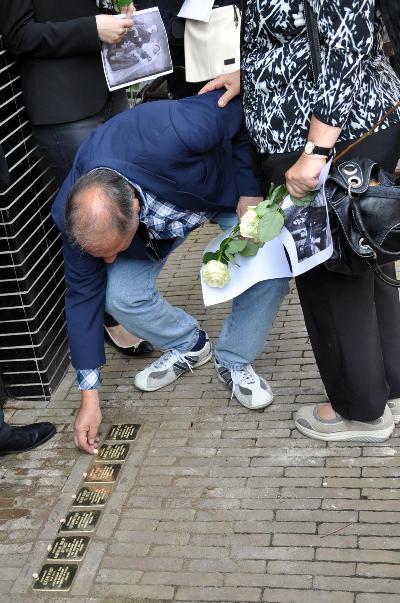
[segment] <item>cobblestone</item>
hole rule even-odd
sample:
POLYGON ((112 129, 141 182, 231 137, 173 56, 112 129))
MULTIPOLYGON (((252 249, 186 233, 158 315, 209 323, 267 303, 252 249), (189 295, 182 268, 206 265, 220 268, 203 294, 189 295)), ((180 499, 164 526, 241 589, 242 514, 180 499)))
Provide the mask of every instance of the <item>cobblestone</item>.
MULTIPOLYGON (((218 380, 211 362, 159 392, 139 393, 133 386, 133 374, 147 365, 147 358, 125 358, 108 346, 103 376, 103 437, 113 422, 141 423, 141 428, 101 517, 69 593, 32 592, 32 576, 45 561, 47 546, 52 542, 92 459, 74 449, 71 422, 79 401, 71 369, 51 401, 9 401, 6 413, 12 423, 52 419, 57 425, 58 435, 43 447, 21 455, 2 459, 0 470, 0 603, 160 603, 171 601, 198 603, 210 601, 221 603, 264 601, 271 603, 397 603, 400 599, 400 515, 398 482, 400 462, 399 428, 390 442, 380 445, 332 444, 308 440, 295 431, 292 417, 301 404, 323 400, 324 394, 304 326, 294 286, 275 320, 269 341, 254 366, 269 379, 275 393, 274 404, 263 412, 253 413, 240 406, 218 380)), ((170 259, 159 283, 169 300, 191 310, 214 340, 229 309, 229 303, 204 309, 198 279, 201 252, 217 228, 209 225, 198 230, 170 259)))

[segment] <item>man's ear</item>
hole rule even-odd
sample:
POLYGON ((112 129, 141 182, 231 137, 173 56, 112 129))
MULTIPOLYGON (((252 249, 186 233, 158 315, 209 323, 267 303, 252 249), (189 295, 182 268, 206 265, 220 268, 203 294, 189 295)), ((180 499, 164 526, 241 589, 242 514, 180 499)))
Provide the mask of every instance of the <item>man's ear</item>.
POLYGON ((140 205, 139 200, 135 197, 133 200, 134 211, 135 210, 138 214, 140 210, 140 205))

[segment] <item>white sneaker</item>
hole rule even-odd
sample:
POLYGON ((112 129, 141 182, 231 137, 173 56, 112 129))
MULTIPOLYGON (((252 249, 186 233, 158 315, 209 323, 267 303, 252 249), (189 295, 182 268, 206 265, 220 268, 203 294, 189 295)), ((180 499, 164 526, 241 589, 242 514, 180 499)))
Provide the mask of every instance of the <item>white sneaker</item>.
POLYGON ((152 363, 146 368, 136 374, 134 382, 137 388, 144 391, 154 391, 162 388, 170 384, 183 374, 196 368, 201 366, 210 360, 212 356, 212 346, 206 334, 206 340, 202 349, 198 351, 182 353, 175 349, 168 350, 158 359, 152 363))
POLYGON ((387 406, 388 406, 392 414, 395 425, 396 424, 400 423, 400 398, 395 398, 397 399, 392 399, 387 402, 387 406))
POLYGON ((273 400, 273 393, 267 381, 263 378, 257 375, 250 364, 240 370, 230 370, 223 366, 215 358, 215 367, 220 381, 232 388, 231 400, 234 396, 242 405, 251 410, 258 410, 269 406, 273 400))
POLYGON ((320 417, 318 413, 318 404, 314 404, 301 407, 298 411, 295 417, 295 425, 300 432, 310 438, 326 441, 347 441, 370 442, 382 442, 387 440, 393 432, 394 426, 394 421, 391 413, 388 407, 386 407, 383 415, 375 421, 365 422, 347 420, 337 413, 334 419, 325 420, 320 417))

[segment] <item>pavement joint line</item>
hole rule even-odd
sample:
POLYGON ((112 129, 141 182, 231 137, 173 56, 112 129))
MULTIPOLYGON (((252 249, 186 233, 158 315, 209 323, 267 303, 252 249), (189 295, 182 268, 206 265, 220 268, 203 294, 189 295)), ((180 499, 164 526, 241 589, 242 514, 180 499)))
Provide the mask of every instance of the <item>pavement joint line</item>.
MULTIPOLYGON (((293 427, 293 415, 302 404, 324 400, 323 389, 306 334, 294 283, 281 308, 265 349, 255 363, 256 370, 271 380, 276 401, 265 413, 250 413, 234 400, 228 402, 225 387, 217 379, 211 362, 163 391, 139 394, 133 386, 133 374, 148 364, 149 358, 126 358, 108 346, 102 397, 102 443, 112 423, 134 422, 143 425, 91 538, 69 592, 32 591, 32 576, 43 564, 48 548, 58 536, 59 522, 73 507, 71 496, 78 492, 92 459, 74 448, 71 421, 80 401, 73 370, 69 370, 60 390, 45 404, 27 400, 11 402, 11 424, 49 420, 58 424, 57 436, 32 452, 2 459, 0 470, 0 584, 1 603, 163 603, 170 600, 191 603, 247 603, 254 600, 277 603, 398 603, 400 595, 399 579, 400 517, 398 478, 400 467, 400 427, 387 443, 381 445, 341 443, 328 445, 304 439, 293 427)), ((168 261, 158 285, 169 301, 192 312, 215 342, 230 304, 204 309, 197 277, 203 249, 219 229, 209 224, 195 231, 168 261)))

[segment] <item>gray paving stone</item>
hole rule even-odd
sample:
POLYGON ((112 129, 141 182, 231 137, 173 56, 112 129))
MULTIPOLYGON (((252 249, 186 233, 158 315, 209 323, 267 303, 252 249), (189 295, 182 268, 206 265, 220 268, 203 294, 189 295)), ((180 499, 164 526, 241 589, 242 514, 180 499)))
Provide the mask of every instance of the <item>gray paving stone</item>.
MULTIPOLYGON (((304 590, 269 589, 265 589, 262 600, 271 603, 350 603, 354 603, 354 598, 353 594, 338 591, 334 592, 324 592, 322 596, 321 593, 316 591, 304 590)), ((375 599, 374 603, 379 603, 375 599)))
POLYGON ((360 593, 356 595, 355 603, 379 603, 394 603, 398 603, 398 595, 385 594, 379 593, 379 595, 375 594, 360 593))
POLYGON ((72 589, 72 593, 79 596, 92 594, 93 589, 93 584, 95 580, 98 569, 100 565, 106 549, 106 544, 102 542, 96 542, 94 539, 90 544, 87 552, 82 562, 78 573, 75 579, 72 589))
POLYGON ((382 563, 388 563, 399 564, 399 554, 396 550, 392 551, 380 550, 343 549, 335 548, 318 548, 316 551, 316 559, 319 560, 335 561, 350 562, 352 561, 357 562, 363 562, 375 564, 382 563))
POLYGON ((222 586, 224 582, 224 578, 223 574, 202 572, 188 572, 184 571, 176 572, 166 572, 154 571, 143 574, 140 580, 141 584, 150 584, 155 585, 157 584, 177 586, 200 586, 204 587, 215 586, 222 586))
POLYGON ((217 601, 219 602, 224 600, 232 602, 259 601, 261 594, 261 589, 257 588, 242 588, 236 587, 232 588, 228 587, 214 588, 209 587, 201 588, 183 588, 178 588, 176 595, 176 600, 209 601, 217 601))
MULTIPOLYGON (((47 546, 52 541, 93 459, 75 449, 72 438, 72 418, 80 402, 72 368, 51 401, 10 401, 6 413, 11 422, 51 418, 57 423, 58 433, 47 445, 19 456, 3 458, 0 475, 0 603, 161 603, 173 600, 189 603, 266 601, 272 603, 394 603, 400 601, 399 583, 400 515, 398 479, 400 463, 400 430, 385 444, 329 443, 309 440, 294 430, 293 415, 302 404, 323 400, 323 390, 306 333, 294 283, 270 332, 269 341, 254 367, 271 382, 275 395, 274 404, 262 412, 250 412, 238 403, 218 380, 211 362, 158 392, 140 392, 133 386, 133 375, 148 364, 148 358, 126 358, 107 345, 108 362, 103 371, 103 438, 112 422, 137 422, 142 426, 108 500, 69 594, 32 592, 32 573, 37 572, 45 560, 47 546)), ((197 275, 204 246, 219 230, 214 226, 201 227, 170 259, 158 285, 172 304, 176 303, 193 313, 215 341, 229 309, 229 303, 204 309, 197 275)))
POLYGON ((356 572, 358 576, 373 577, 386 577, 391 578, 400 579, 400 569, 399 564, 388 564, 382 563, 372 564, 358 563, 357 566, 357 572, 356 572))
MULTIPOLYGON (((376 593, 400 593, 400 580, 387 579, 371 578, 345 577, 341 577, 340 582, 340 587, 345 591, 367 592, 376 593)), ((331 590, 337 586, 337 578, 317 576, 314 579, 314 587, 318 589, 331 590)))

